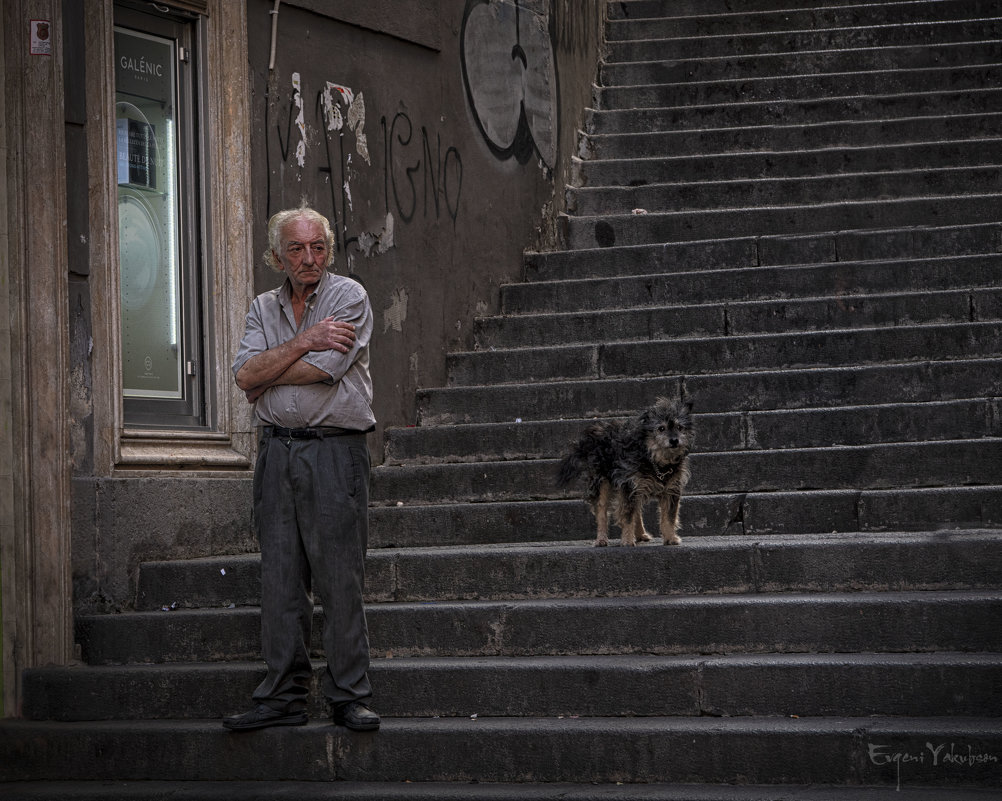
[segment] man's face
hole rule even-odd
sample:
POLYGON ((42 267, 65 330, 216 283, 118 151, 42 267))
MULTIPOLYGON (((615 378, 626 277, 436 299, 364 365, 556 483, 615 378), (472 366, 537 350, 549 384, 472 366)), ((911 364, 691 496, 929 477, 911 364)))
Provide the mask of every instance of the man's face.
POLYGON ((327 259, 327 250, 324 238, 323 228, 319 222, 298 218, 286 224, 282 232, 282 252, 275 255, 294 288, 298 290, 310 289, 318 284, 322 277, 327 259))

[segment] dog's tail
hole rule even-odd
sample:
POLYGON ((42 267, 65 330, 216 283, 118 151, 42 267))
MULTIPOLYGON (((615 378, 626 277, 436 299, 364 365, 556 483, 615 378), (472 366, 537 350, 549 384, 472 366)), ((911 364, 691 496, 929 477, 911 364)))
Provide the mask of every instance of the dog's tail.
POLYGON ((585 466, 585 462, 581 455, 579 446, 575 445, 572 451, 563 458, 559 464, 556 479, 558 487, 565 487, 578 477, 584 470, 585 466))

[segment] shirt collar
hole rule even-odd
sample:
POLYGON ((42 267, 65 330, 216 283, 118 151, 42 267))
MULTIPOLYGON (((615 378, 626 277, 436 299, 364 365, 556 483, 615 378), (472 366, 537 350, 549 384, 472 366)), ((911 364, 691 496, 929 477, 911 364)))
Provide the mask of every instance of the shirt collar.
MULTIPOLYGON (((287 276, 279 289, 279 298, 283 306, 291 302, 292 292, 291 284, 287 276)), ((315 299, 328 280, 330 275, 328 270, 324 269, 320 280, 313 291, 306 298, 307 303, 315 299)))

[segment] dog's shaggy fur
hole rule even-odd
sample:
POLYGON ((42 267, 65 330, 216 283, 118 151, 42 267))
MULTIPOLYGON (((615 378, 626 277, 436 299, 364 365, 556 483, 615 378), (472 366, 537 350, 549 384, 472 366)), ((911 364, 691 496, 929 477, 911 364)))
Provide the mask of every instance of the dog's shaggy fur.
POLYGON ((621 532, 621 544, 630 546, 652 540, 643 523, 643 506, 648 500, 656 499, 659 507, 659 529, 665 545, 675 545, 681 542, 678 532, 681 497, 690 476, 688 455, 693 445, 693 429, 690 417, 692 403, 683 404, 659 397, 655 404, 637 417, 625 422, 610 420, 590 425, 560 463, 557 481, 563 487, 583 473, 589 479, 586 498, 596 518, 598 532, 595 546, 608 546, 609 511, 613 512, 621 532))

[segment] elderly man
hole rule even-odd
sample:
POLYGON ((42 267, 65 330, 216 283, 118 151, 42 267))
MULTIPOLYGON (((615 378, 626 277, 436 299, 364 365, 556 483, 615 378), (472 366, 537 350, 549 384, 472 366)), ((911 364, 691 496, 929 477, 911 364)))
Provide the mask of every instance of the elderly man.
POLYGON ((305 724, 312 673, 309 648, 313 611, 312 587, 323 608, 323 643, 327 661, 320 688, 331 706, 334 723, 362 732, 379 728, 380 718, 367 707, 370 697, 368 636, 362 596, 367 535, 369 456, 364 435, 374 427, 368 347, 374 323, 367 292, 356 281, 327 272, 333 258, 333 236, 327 218, 304 206, 278 213, 269 221, 267 263, 286 275, 282 287, 259 295, 252 304, 233 370, 237 385, 253 404, 262 427, 254 479, 254 513, 261 551, 262 650, 268 673, 253 695, 254 709, 222 721, 231 731, 246 731, 272 726, 305 724))

